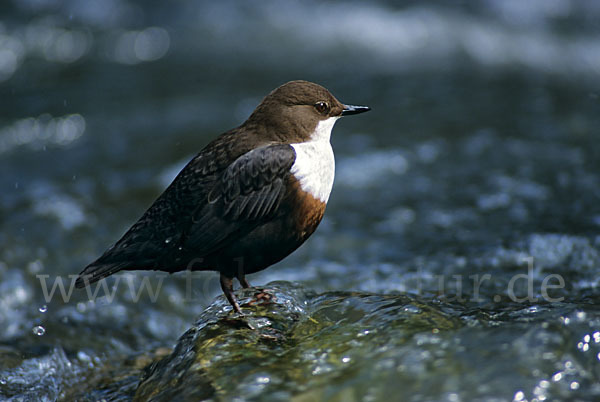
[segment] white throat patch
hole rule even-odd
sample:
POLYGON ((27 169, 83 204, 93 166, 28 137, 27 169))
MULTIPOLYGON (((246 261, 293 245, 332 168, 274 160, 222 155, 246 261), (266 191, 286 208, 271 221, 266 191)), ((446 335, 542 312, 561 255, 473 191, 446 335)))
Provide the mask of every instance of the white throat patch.
POLYGON ((302 189, 321 201, 326 203, 330 195, 333 184, 335 171, 335 163, 333 151, 330 144, 330 139, 332 128, 339 117, 331 117, 318 123, 309 141, 299 143, 291 144, 296 153, 296 159, 291 169, 291 173, 296 177, 302 189))

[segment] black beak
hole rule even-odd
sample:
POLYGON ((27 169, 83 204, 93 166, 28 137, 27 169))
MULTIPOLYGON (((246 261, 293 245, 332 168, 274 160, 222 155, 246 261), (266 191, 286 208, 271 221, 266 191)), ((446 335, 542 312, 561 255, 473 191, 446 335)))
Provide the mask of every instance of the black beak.
POLYGON ((341 114, 343 116, 351 115, 356 114, 362 113, 371 110, 370 107, 365 106, 345 105, 344 104, 344 108, 341 114))

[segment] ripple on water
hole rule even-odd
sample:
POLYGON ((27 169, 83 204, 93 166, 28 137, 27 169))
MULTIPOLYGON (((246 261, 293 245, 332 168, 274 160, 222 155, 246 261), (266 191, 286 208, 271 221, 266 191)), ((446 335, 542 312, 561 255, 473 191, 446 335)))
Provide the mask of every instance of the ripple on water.
POLYGON ((12 368, 4 369, 0 370, 0 378, 4 379, 5 383, 2 388, 3 395, 17 395, 24 400, 57 400, 64 391, 76 385, 79 381, 83 372, 78 366, 72 364, 62 348, 58 347, 53 349, 46 355, 24 359, 12 368))

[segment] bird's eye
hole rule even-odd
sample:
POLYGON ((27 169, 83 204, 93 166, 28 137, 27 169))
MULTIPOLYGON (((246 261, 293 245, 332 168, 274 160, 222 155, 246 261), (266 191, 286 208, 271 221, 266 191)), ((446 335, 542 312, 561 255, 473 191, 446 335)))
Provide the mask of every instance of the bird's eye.
POLYGON ((314 106, 317 111, 321 114, 323 115, 327 114, 330 110, 329 104, 328 103, 323 101, 318 101, 314 106))

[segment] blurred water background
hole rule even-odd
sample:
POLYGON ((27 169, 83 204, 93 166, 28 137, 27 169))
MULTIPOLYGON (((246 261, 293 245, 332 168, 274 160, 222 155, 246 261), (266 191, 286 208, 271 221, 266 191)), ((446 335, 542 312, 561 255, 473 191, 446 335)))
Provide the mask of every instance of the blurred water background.
POLYGON ((6 0, 0 4, 0 393, 6 400, 194 400, 203 399, 272 400, 543 401, 600 399, 600 145, 600 2, 594 0, 370 1, 260 1, 6 0), (336 181, 324 221, 308 243, 283 262, 249 278, 254 285, 270 284, 278 299, 272 306, 245 307, 254 330, 230 316, 214 273, 165 276, 150 273, 122 274, 92 300, 83 289, 70 293, 71 277, 119 237, 133 223, 191 157, 215 136, 241 123, 268 91, 291 79, 308 79, 328 87, 343 103, 371 105, 372 113, 338 122, 332 138, 337 164, 336 181), (138 290, 145 279, 157 291, 138 290))

